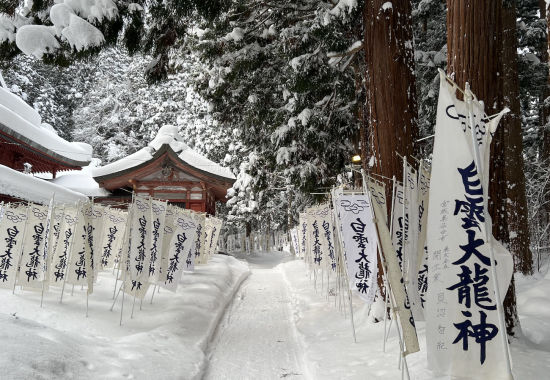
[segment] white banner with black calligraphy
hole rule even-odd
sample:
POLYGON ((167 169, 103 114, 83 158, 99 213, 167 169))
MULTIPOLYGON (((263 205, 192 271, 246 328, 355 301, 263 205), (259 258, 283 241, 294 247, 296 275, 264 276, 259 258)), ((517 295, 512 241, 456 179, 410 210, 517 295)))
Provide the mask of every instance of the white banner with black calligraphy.
POLYGON ((210 235, 210 239, 209 244, 207 248, 208 248, 209 259, 211 259, 216 251, 217 243, 222 226, 223 222, 221 219, 216 218, 212 217, 211 220, 212 229, 210 235))
POLYGON ((391 231, 392 243, 395 249, 399 264, 402 274, 404 271, 404 242, 408 237, 408 213, 405 208, 403 185, 396 185, 392 201, 393 223, 392 221, 391 231))
POLYGON ((15 284, 17 270, 23 247, 23 240, 28 212, 24 209, 15 209, 8 206, 3 206, 3 216, 0 223, 0 288, 12 289, 15 284))
POLYGON ((102 220, 103 212, 96 212, 94 203, 90 202, 83 206, 83 213, 86 233, 85 242, 85 254, 86 276, 87 294, 93 294, 93 285, 96 281, 95 271, 96 267, 95 263, 96 259, 96 255, 94 251, 94 236, 95 226, 100 226, 100 221, 102 220))
POLYGON ((78 205, 78 215, 75 215, 76 223, 73 228, 74 235, 72 238, 72 242, 69 246, 68 265, 66 280, 67 283, 75 285, 87 285, 87 281, 86 276, 87 276, 86 259, 86 250, 87 240, 86 242, 87 233, 85 219, 83 213, 83 205, 78 205))
POLYGON ((131 245, 130 256, 130 276, 132 280, 141 281, 147 281, 149 274, 149 265, 151 242, 151 202, 148 198, 135 197, 133 206, 132 215, 131 245))
POLYGON ((198 265, 203 265, 207 264, 207 258, 205 252, 205 238, 206 218, 206 214, 202 213, 193 213, 193 220, 197 227, 196 233, 195 246, 194 244, 195 264, 198 265))
POLYGON ((417 247, 417 267, 418 275, 417 279, 418 283, 418 290, 422 308, 425 310, 428 285, 429 284, 428 277, 428 257, 427 238, 429 201, 430 173, 425 167, 421 167, 419 175, 419 191, 418 196, 419 218, 419 235, 417 247))
POLYGON ((378 183, 372 179, 367 180, 367 185, 370 192, 372 201, 377 203, 380 207, 382 211, 383 221, 388 226, 387 209, 387 202, 386 198, 385 187, 383 183, 378 183))
POLYGON ((101 266, 104 268, 111 268, 114 264, 121 248, 123 242, 123 238, 125 234, 127 219, 127 213, 121 212, 120 210, 108 208, 104 212, 103 235, 100 237, 99 250, 101 257, 101 266))
POLYGON ((350 289, 355 290, 362 300, 370 304, 374 301, 377 285, 377 253, 376 232, 371 213, 371 207, 368 195, 351 195, 339 197, 337 206, 342 230, 343 245, 345 248, 349 283, 350 289))
POLYGON ((39 205, 29 205, 29 218, 24 235, 24 245, 18 284, 22 286, 41 288, 40 282, 44 275, 43 255, 44 243, 44 239, 48 215, 48 207, 39 205))
POLYGON ((323 213, 330 215, 330 208, 327 206, 317 206, 308 208, 307 209, 308 239, 309 243, 308 262, 310 266, 310 269, 324 269, 328 268, 328 260, 327 249, 322 238, 323 234, 322 221, 321 221, 323 213))
POLYGON ((149 277, 147 281, 152 284, 156 284, 159 277, 162 253, 161 252, 163 244, 165 219, 166 219, 167 205, 167 201, 151 200, 151 247, 148 253, 149 257, 148 264, 148 275, 149 277))
POLYGON ((418 289, 418 282, 417 249, 419 229, 418 185, 417 172, 407 163, 404 177, 405 183, 405 210, 408 211, 408 226, 408 238, 404 243, 405 276, 408 294, 411 304, 411 308, 415 321, 424 321, 424 316, 418 289))
POLYGON ((300 213, 299 215, 298 238, 299 236, 299 256, 303 258, 305 260, 307 245, 307 213, 300 213))
POLYGON ((190 248, 185 252, 184 261, 184 271, 194 271, 195 268, 194 239, 196 239, 196 234, 197 226, 194 221, 191 212, 185 212, 183 213, 178 213, 174 219, 175 227, 182 229, 185 233, 186 237, 194 241, 191 243, 190 248))
POLYGON ((295 253, 296 257, 300 257, 300 241, 298 235, 299 227, 298 225, 298 228, 294 228, 290 230, 291 238, 291 243, 295 253))
POLYGON ((70 257, 69 257, 74 239, 77 221, 78 207, 66 207, 64 211, 63 219, 60 225, 59 236, 58 242, 53 252, 50 273, 50 285, 55 286, 62 286, 65 281, 67 273, 67 269, 70 257))
POLYGON ((176 216, 174 221, 175 223, 175 229, 174 234, 170 243, 168 265, 166 275, 166 281, 157 283, 159 286, 172 292, 176 292, 177 287, 182 276, 186 265, 185 262, 189 252, 191 251, 196 238, 196 226, 191 220, 188 224, 182 216, 176 216))
POLYGON ((401 324, 402 332, 405 344, 405 355, 417 352, 420 350, 414 319, 410 307, 410 303, 406 291, 399 262, 395 253, 395 249, 392 243, 390 233, 386 224, 380 222, 383 218, 383 211, 376 201, 373 205, 374 213, 378 221, 376 225, 378 229, 379 242, 387 265, 387 275, 390 286, 396 305, 394 311, 398 314, 401 324))
MULTIPOLYGON (((426 313, 428 368, 442 374, 473 379, 508 379, 500 334, 507 334, 499 328, 489 252, 489 247, 485 239, 484 189, 460 120, 453 112, 456 102, 453 88, 442 77, 439 98, 434 149, 428 221, 429 283, 426 313)), ((495 246, 497 267, 501 289, 501 294, 505 294, 511 275, 511 257, 495 246)))

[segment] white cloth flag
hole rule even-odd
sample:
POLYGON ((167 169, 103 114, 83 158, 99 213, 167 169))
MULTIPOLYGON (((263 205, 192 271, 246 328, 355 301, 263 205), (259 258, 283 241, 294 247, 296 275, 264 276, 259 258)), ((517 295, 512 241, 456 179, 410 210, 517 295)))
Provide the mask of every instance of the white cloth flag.
MULTIPOLYGON (((193 213, 193 220, 197 227, 196 233, 195 246, 194 244, 195 264, 198 265, 203 265, 207 263, 207 258, 205 252, 205 235, 204 233, 206 225, 206 214, 200 213, 193 213)), ((235 247, 232 249, 235 250, 235 247)))
POLYGON ((373 207, 377 221, 378 234, 380 239, 379 243, 384 253, 384 257, 387 263, 387 271, 388 281, 397 307, 395 310, 399 316, 400 321, 405 344, 405 350, 404 355, 406 355, 420 351, 413 315, 410 309, 410 303, 404 285, 401 271, 395 251, 393 246, 388 228, 385 224, 380 222, 383 217, 383 212, 379 204, 374 201, 373 207))
POLYGON ((158 280, 159 276, 161 261, 164 233, 164 229, 167 207, 167 202, 155 200, 151 200, 151 247, 148 253, 149 258, 148 267, 148 275, 149 277, 147 281, 152 284, 156 284, 158 280))
POLYGON ((67 283, 75 285, 87 285, 86 274, 87 276, 86 260, 85 256, 86 252, 86 238, 87 234, 86 225, 83 213, 83 206, 79 204, 77 215, 76 214, 73 229, 74 236, 72 238, 72 242, 69 246, 68 263, 67 272, 65 277, 67 283))
POLYGON ((57 286, 62 286, 67 275, 67 268, 69 261, 69 256, 72 249, 77 221, 78 208, 74 207, 69 207, 64 210, 63 220, 60 225, 59 236, 58 242, 52 255, 52 258, 50 274, 50 285, 57 286))
POLYGON ((92 228, 92 238, 91 243, 93 244, 92 248, 93 256, 93 263, 94 273, 93 282, 96 283, 98 278, 97 274, 101 268, 101 255, 102 253, 100 247, 101 242, 104 231, 105 212, 106 207, 93 203, 92 228))
POLYGON ((296 257, 300 257, 300 241, 298 235, 299 228, 295 228, 290 230, 291 237, 292 243, 296 257))
POLYGON ((49 240, 49 248, 51 253, 49 256, 49 262, 53 261, 53 255, 56 249, 57 244, 60 237, 61 227, 63 217, 65 210, 65 206, 54 206, 53 213, 51 221, 51 230, 49 240))
POLYGON ((183 253, 185 254, 183 257, 184 261, 184 271, 194 271, 195 266, 194 243, 195 238, 196 240, 196 231, 197 227, 190 212, 185 212, 183 213, 178 213, 174 218, 174 223, 176 226, 176 233, 180 227, 185 233, 187 238, 194 241, 190 243, 190 248, 183 253))
POLYGON ((380 207, 382 211, 383 218, 383 222, 388 226, 387 209, 387 203, 385 190, 385 186, 379 184, 371 179, 369 179, 367 183, 368 188, 371 194, 371 198, 373 202, 377 202, 380 207))
MULTIPOLYGON (((485 240, 485 234, 483 189, 477 168, 459 117, 451 109, 458 104, 453 90, 442 76, 439 97, 434 150, 428 221, 429 283, 426 313, 428 368, 443 374, 474 379, 508 379, 502 345, 501 334, 507 334, 499 328, 489 252, 489 247, 485 240)), ((495 243, 494 247, 501 295, 505 295, 513 269, 511 255, 495 243)))
POLYGON ((116 209, 109 209, 104 210, 104 216, 103 233, 100 238, 99 249, 99 253, 101 256, 101 266, 104 268, 109 268, 113 266, 115 262, 115 259, 123 242, 126 228, 127 218, 127 214, 116 209))
POLYGON ((21 209, 15 209, 8 206, 4 206, 2 219, 0 223, 0 288, 12 289, 15 284, 16 275, 20 257, 23 247, 23 239, 25 232, 25 227, 27 219, 27 210, 21 209))
POLYGON ((372 220, 371 207, 368 195, 354 195, 350 196, 341 196, 338 200, 338 214, 341 222, 343 244, 346 254, 346 262, 348 270, 348 276, 350 289, 355 290, 362 300, 370 304, 374 301, 377 285, 377 252, 376 233, 375 226, 372 220))
POLYGON ((424 316, 418 289, 418 282, 417 277, 418 273, 417 258, 417 249, 419 230, 419 217, 418 194, 417 172, 408 164, 406 164, 405 171, 405 197, 406 211, 408 210, 408 223, 408 236, 404 246, 404 257, 406 260, 405 264, 406 282, 408 294, 411 304, 411 308, 415 321, 424 321, 424 316))
POLYGON ((393 216, 392 229, 391 231, 392 243, 395 249, 399 264, 402 273, 404 273, 404 262, 405 258, 404 241, 406 241, 408 237, 408 216, 404 201, 404 197, 403 186, 399 185, 396 185, 395 192, 393 196, 392 204, 393 216), (404 219, 404 210, 406 214, 404 219))
POLYGON ((159 275, 158 282, 162 282, 166 281, 166 273, 167 273, 170 244, 176 228, 173 222, 173 217, 167 218, 165 222, 164 231, 162 251, 161 260, 159 268, 159 275))
POLYGON ((135 197, 133 206, 132 219, 131 241, 130 260, 130 279, 144 282, 149 278, 149 265, 151 242, 151 200, 140 197, 135 197))
POLYGON ((84 249, 85 255, 86 276, 87 294, 93 294, 93 285, 96 281, 95 271, 96 265, 95 267, 94 237, 95 225, 99 226, 98 220, 102 219, 103 213, 101 212, 96 212, 94 204, 90 202, 83 206, 83 213, 85 224, 85 230, 86 232, 84 249))
POLYGON ((43 255, 45 231, 48 215, 48 207, 39 205, 30 205, 29 217, 24 236, 24 242, 23 253, 21 261, 21 267, 18 279, 18 284, 24 286, 36 288, 41 288, 41 280, 44 276, 43 255))
POLYGON ((216 251, 217 241, 218 241, 223 222, 221 219, 215 218, 210 218, 211 220, 212 227, 208 249, 209 259, 211 259, 216 251))
POLYGON ((196 238, 196 229, 197 227, 191 220, 188 224, 184 216, 180 216, 176 215, 174 219, 175 225, 175 231, 170 243, 169 256, 169 263, 167 269, 166 281, 157 283, 159 286, 172 292, 176 292, 177 287, 182 276, 185 265, 185 260, 189 251, 191 250, 196 238))
POLYGON ((425 309, 426 305, 426 300, 428 285, 428 257, 427 238, 428 206, 429 200, 430 172, 422 166, 419 175, 419 191, 418 196, 419 218, 419 235, 417 247, 417 270, 418 274, 417 278, 418 284, 418 290, 422 308, 425 309))
POLYGON ((305 261, 306 254, 307 244, 307 214, 305 213, 300 213, 299 216, 299 225, 298 229, 299 245, 299 249, 300 255, 305 261))
POLYGON ((308 208, 307 214, 309 246, 309 254, 311 269, 325 269, 329 267, 328 247, 323 237, 324 231, 322 225, 325 218, 330 216, 330 207, 325 205, 326 206, 320 206, 308 208))

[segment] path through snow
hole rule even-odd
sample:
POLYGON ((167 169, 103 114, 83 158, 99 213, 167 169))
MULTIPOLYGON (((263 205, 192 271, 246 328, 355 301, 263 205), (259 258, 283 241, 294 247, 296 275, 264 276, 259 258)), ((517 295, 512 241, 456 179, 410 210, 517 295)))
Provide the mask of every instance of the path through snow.
POLYGON ((272 252, 268 253, 256 253, 244 258, 251 263, 252 273, 243 283, 226 309, 207 351, 208 363, 203 380, 220 380, 224 379, 239 380, 260 379, 265 380, 286 378, 294 380, 310 378, 307 371, 304 350, 298 338, 291 307, 291 297, 285 277, 280 267, 274 267, 282 261, 286 261, 290 258, 281 252, 272 252))

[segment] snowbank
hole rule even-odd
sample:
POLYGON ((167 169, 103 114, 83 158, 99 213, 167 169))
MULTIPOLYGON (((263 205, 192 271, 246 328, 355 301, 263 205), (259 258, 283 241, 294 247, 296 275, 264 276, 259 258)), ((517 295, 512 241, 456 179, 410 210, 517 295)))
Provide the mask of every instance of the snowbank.
MULTIPOLYGON (((370 379, 399 379, 402 372, 397 368, 399 351, 397 334, 393 325, 386 347, 386 353, 383 352, 383 323, 375 323, 372 317, 372 312, 379 314, 381 309, 374 305, 370 317, 367 313, 368 308, 357 297, 353 298, 357 343, 354 343, 350 325, 349 308, 345 308, 347 320, 334 305, 334 296, 328 302, 321 291, 321 279, 317 281, 318 294, 314 289, 307 270, 302 260, 281 264, 291 290, 293 307, 298 330, 306 348, 309 373, 318 380, 329 379, 360 379, 366 376, 370 379)), ((531 342, 514 339, 510 347, 514 366, 513 371, 515 380, 536 380, 548 378, 548 370, 550 363, 550 316, 545 309, 534 310, 527 306, 525 312, 537 314, 536 320, 521 319, 522 327, 527 337, 536 336, 541 344, 536 345, 531 342), (549 342, 545 347, 544 342, 549 342)), ((427 370, 425 322, 416 322, 421 352, 407 356, 411 379, 433 380, 447 378, 427 370)), ((522 305, 528 305, 531 300, 542 297, 546 302, 550 300, 550 277, 530 289, 518 294, 520 316, 523 312, 522 305)), ((326 294, 326 277, 323 290, 326 294)), ((330 287, 334 287, 334 277, 330 287)))
POLYGON ((58 303, 61 289, 50 287, 50 292, 44 294, 44 306, 40 308, 40 292, 24 292, 17 288, 14 296, 10 290, 0 290, 0 328, 3 347, 0 362, 3 376, 12 379, 40 378, 45 379, 139 379, 200 379, 205 365, 205 352, 207 344, 216 329, 219 318, 239 285, 249 274, 248 266, 231 257, 216 255, 208 265, 196 267, 195 273, 185 274, 175 294, 163 290, 155 294, 153 304, 149 304, 151 289, 140 311, 138 299, 134 313, 134 319, 130 319, 132 297, 125 297, 123 326, 119 326, 120 299, 112 312, 108 311, 112 302, 114 278, 110 271, 102 271, 89 299, 89 317, 85 318, 86 302, 85 291, 76 286, 71 297, 71 286, 67 286, 62 304, 58 303))
POLYGON ((75 203, 79 201, 86 201, 88 198, 84 195, 57 185, 46 181, 14 170, 3 165, 0 165, 0 194, 5 194, 17 198, 42 204, 49 204, 52 195, 55 191, 55 202, 59 204, 66 203, 75 203))
POLYGON ((98 183, 93 179, 92 172, 93 168, 90 166, 86 167, 83 167, 81 171, 73 171, 66 173, 60 173, 57 178, 51 180, 50 182, 62 187, 81 193, 89 197, 96 196, 104 197, 111 193, 104 188, 100 188, 98 183))
POLYGON ((229 168, 223 167, 201 155, 184 143, 183 138, 178 132, 177 126, 166 125, 160 128, 155 138, 150 142, 148 146, 129 156, 100 168, 93 170, 93 177, 99 177, 104 176, 137 166, 151 159, 155 151, 160 150, 163 145, 169 145, 176 154, 177 152, 179 158, 191 166, 203 171, 217 175, 229 179, 235 179, 235 177, 229 168))

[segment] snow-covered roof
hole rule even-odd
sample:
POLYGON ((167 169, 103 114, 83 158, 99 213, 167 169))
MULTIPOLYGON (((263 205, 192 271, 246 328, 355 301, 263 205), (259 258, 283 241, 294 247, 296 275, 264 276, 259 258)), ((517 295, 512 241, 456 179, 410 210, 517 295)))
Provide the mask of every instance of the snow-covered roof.
POLYGON ((14 170, 3 165, 0 165, 0 194, 6 195, 28 201, 44 204, 49 203, 53 193, 55 193, 55 203, 60 204, 66 203, 67 204, 79 201, 86 201, 88 198, 84 195, 49 182, 14 170))
POLYGON ((69 142, 58 136, 49 125, 43 125, 40 116, 37 111, 30 106, 21 99, 4 88, 0 87, 0 131, 54 158, 75 166, 85 166, 91 161, 92 153, 92 148, 89 144, 74 142, 69 142))
POLYGON ((161 149, 164 145, 168 146, 177 154, 178 158, 191 167, 232 182, 236 179, 229 168, 223 167, 196 152, 183 142, 182 136, 178 134, 177 127, 169 125, 161 127, 157 135, 149 145, 137 152, 122 159, 102 167, 93 170, 93 177, 96 178, 111 175, 140 165, 152 159, 155 153, 161 149))
POLYGON ((80 171, 72 171, 64 173, 60 173, 57 178, 50 180, 51 183, 85 195, 89 197, 102 197, 110 195, 109 191, 103 188, 100 188, 98 183, 93 179, 92 172, 95 167, 94 161, 100 161, 94 158, 91 165, 82 168, 80 171))

